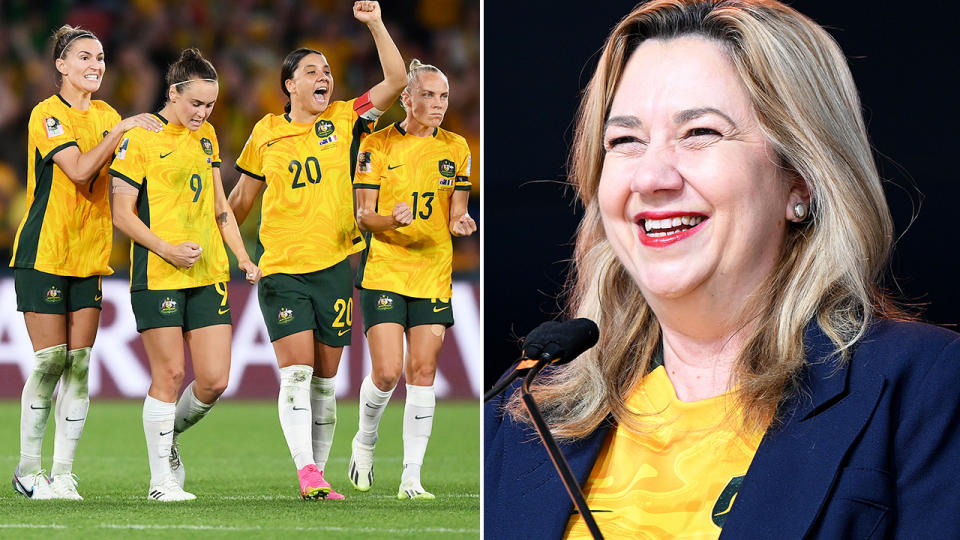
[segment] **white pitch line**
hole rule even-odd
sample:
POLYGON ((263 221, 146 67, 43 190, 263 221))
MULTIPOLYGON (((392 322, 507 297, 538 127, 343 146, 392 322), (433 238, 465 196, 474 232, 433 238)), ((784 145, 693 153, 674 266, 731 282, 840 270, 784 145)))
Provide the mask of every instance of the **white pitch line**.
POLYGON ((0 529, 30 528, 62 529, 66 529, 66 526, 49 524, 8 524, 0 523, 0 529))
POLYGON ((99 524, 97 528, 114 529, 155 530, 199 530, 222 531, 259 531, 263 530, 316 531, 341 532, 359 532, 383 534, 407 534, 430 533, 441 533, 445 534, 454 533, 464 534, 479 533, 480 529, 419 528, 397 529, 371 528, 341 527, 324 526, 320 527, 277 527, 273 526, 265 528, 257 526, 251 527, 190 525, 149 525, 127 524, 99 524))
MULTIPOLYGON (((285 500, 298 501, 299 497, 295 495, 256 495, 222 496, 213 495, 211 496, 200 496, 201 500, 266 501, 285 500)), ((116 496, 112 495, 92 496, 87 495, 87 499, 92 501, 103 500, 124 500, 135 501, 145 499, 146 497, 130 495, 126 496, 116 496)), ((468 493, 466 494, 444 494, 439 497, 445 499, 479 499, 481 495, 474 493, 468 493)), ((396 495, 354 495, 347 500, 355 499, 357 500, 366 499, 383 499, 385 500, 396 499, 396 495)))

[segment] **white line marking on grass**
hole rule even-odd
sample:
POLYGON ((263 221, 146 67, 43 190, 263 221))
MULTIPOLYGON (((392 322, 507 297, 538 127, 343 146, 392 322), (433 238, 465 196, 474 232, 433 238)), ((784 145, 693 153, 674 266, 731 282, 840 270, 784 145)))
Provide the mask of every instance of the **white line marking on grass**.
MULTIPOLYGON (((198 498, 202 501, 220 500, 243 501, 281 501, 285 500, 294 501, 300 501, 300 497, 296 495, 266 495, 246 495, 224 496, 213 495, 209 496, 202 495, 198 498)), ((103 495, 101 496, 88 496, 87 498, 91 500, 120 500, 137 501, 146 499, 146 497, 130 495, 126 496, 103 495)), ((480 495, 476 493, 459 493, 457 494, 443 494, 438 497, 441 499, 479 499, 480 495)), ((348 497, 348 500, 381 499, 389 500, 396 499, 396 495, 355 495, 348 497)))
POLYGON ((112 529, 155 530, 199 530, 222 531, 255 531, 268 530, 275 531, 279 530, 300 531, 352 532, 359 532, 383 534, 395 534, 441 533, 446 534, 453 533, 464 534, 479 533, 480 529, 421 528, 394 529, 365 527, 361 528, 325 526, 315 527, 279 527, 273 526, 265 528, 257 526, 247 527, 225 526, 183 525, 166 525, 112 524, 99 524, 97 528, 112 529))
POLYGON ((0 523, 0 529, 4 529, 25 528, 36 528, 59 529, 66 529, 66 526, 49 524, 6 524, 0 523))

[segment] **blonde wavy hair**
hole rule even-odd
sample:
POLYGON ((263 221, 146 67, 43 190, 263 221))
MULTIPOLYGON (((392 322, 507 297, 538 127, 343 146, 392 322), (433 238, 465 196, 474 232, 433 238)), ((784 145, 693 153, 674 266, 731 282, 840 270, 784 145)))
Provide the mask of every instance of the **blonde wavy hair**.
MULTIPOLYGON (((805 362, 803 339, 806 326, 814 320, 836 345, 838 361, 844 361, 874 317, 903 317, 877 285, 892 244, 893 227, 862 118, 859 97, 843 53, 825 30, 792 8, 771 0, 654 0, 637 7, 619 23, 608 37, 596 70, 581 102, 568 174, 586 211, 578 230, 573 268, 568 285, 568 316, 593 318, 600 327, 599 345, 573 362, 551 372, 531 388, 557 438, 572 439, 588 436, 607 416, 634 429, 643 429, 642 419, 629 412, 624 401, 649 370, 660 343, 660 326, 653 311, 607 243, 596 195, 605 154, 602 139, 604 123, 628 58, 643 40, 695 35, 717 42, 730 58, 758 116, 764 134, 784 168, 805 181, 812 199, 808 220, 789 226, 777 265, 748 304, 753 330, 735 361, 731 384, 737 388, 734 399, 744 413, 745 429, 765 429, 775 417, 778 402, 799 390, 798 377, 805 362)), ((526 415, 516 392, 508 401, 507 412, 522 422, 526 415)))

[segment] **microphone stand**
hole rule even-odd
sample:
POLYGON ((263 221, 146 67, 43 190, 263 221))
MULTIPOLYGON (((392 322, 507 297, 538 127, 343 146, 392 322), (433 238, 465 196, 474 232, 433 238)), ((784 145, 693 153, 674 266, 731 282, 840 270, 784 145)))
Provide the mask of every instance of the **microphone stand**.
POLYGON ((549 362, 548 360, 540 360, 527 375, 521 387, 523 403, 531 418, 566 489, 577 510, 582 517, 593 538, 597 540, 602 540, 603 537, 586 503, 580 487, 571 470, 569 465, 554 439, 533 397, 529 392, 529 386, 533 380, 549 362))

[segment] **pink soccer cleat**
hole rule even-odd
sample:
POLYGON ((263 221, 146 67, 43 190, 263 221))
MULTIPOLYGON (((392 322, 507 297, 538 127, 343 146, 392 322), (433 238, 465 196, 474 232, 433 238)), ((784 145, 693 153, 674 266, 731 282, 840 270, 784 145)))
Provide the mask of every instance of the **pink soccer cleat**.
POLYGON ((322 473, 313 463, 298 470, 298 477, 300 485, 300 494, 303 499, 315 499, 325 497, 331 492, 330 484, 324 480, 322 473))

